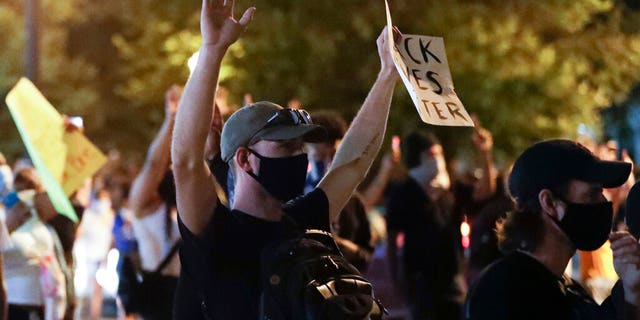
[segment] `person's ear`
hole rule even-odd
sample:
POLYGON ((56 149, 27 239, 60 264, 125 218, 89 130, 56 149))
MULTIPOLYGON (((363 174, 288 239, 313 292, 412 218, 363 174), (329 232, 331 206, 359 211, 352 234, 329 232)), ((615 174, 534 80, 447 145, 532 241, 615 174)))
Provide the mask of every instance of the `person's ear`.
POLYGON ((539 192, 538 197, 539 202, 542 212, 559 221, 562 217, 560 216, 559 207, 559 202, 550 190, 544 189, 539 192))
POLYGON ((251 172, 253 172, 253 169, 249 160, 249 156, 251 153, 248 149, 244 147, 241 147, 236 150, 236 153, 234 159, 236 163, 237 167, 244 171, 251 172))

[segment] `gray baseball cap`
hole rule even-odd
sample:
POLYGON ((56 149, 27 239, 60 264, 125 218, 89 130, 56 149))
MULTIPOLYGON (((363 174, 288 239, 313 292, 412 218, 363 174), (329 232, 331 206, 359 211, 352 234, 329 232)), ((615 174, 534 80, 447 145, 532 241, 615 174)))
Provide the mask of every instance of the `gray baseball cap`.
POLYGON ((223 127, 221 138, 221 157, 223 161, 227 162, 231 160, 239 147, 248 146, 260 140, 288 140, 302 137, 305 142, 319 142, 326 138, 326 130, 322 127, 311 123, 311 119, 306 111, 293 109, 286 109, 274 103, 265 101, 261 101, 243 107, 232 114, 223 127))

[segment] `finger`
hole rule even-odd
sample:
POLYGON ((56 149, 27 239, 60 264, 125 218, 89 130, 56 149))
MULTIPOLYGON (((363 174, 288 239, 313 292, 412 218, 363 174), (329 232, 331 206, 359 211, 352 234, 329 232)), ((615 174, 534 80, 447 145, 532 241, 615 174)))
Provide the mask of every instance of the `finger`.
POLYGON ((638 265, 640 262, 640 256, 636 255, 626 255, 628 256, 620 257, 614 257, 614 262, 618 264, 629 264, 638 265))
POLYGON ((232 16, 232 12, 234 4, 233 2, 235 2, 232 0, 224 0, 224 1, 222 5, 222 9, 228 14, 232 16))
POLYGON ((613 254, 624 254, 629 251, 640 251, 640 248, 639 248, 637 243, 624 243, 626 244, 621 244, 612 249, 613 254))
POLYGON ((613 250, 613 257, 616 258, 623 257, 629 255, 637 256, 637 255, 639 251, 637 245, 628 245, 630 246, 626 246, 613 250))
POLYGON ((611 250, 615 250, 622 247, 630 245, 636 245, 637 243, 634 238, 630 237, 626 237, 624 238, 617 239, 611 241, 611 250))
POLYGON ((251 7, 245 11, 239 22, 238 22, 241 26, 246 28, 253 18, 254 12, 255 14, 256 9, 255 7, 251 7))
POLYGON ((614 240, 620 239, 627 236, 632 236, 626 231, 617 231, 610 233, 609 238, 612 241, 616 241, 614 240))
POLYGON ((210 0, 210 8, 216 9, 218 8, 222 8, 224 5, 224 0, 210 0))

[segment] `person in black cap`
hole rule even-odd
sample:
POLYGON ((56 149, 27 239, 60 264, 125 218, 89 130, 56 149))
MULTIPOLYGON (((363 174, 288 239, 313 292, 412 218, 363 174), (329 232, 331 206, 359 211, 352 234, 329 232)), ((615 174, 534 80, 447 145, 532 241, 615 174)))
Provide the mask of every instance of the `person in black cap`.
POLYGON ((182 265, 181 279, 191 283, 198 294, 199 304, 206 318, 221 319, 257 319, 260 312, 260 255, 267 244, 297 235, 297 229, 317 229, 329 231, 330 221, 336 221, 341 210, 371 165, 382 143, 392 95, 397 76, 384 31, 378 39, 378 49, 382 65, 379 75, 360 111, 346 134, 327 174, 314 191, 302 196, 308 163, 307 156, 303 152, 303 143, 320 139, 327 133, 313 122, 304 110, 285 109, 271 102, 258 102, 244 107, 234 113, 225 124, 221 137, 221 156, 234 173, 234 201, 231 209, 221 205, 216 193, 215 180, 204 161, 204 147, 212 116, 211 108, 222 59, 229 46, 237 40, 252 18, 255 8, 248 9, 238 21, 233 18, 233 0, 203 0, 201 27, 203 42, 196 67, 186 86, 178 109, 173 137, 172 156, 177 195, 180 231, 184 242, 180 253, 182 265))
POLYGON ((615 161, 602 161, 580 144, 567 140, 550 140, 537 143, 525 150, 516 161, 508 181, 510 193, 517 207, 498 226, 497 232, 500 247, 507 255, 484 270, 469 292, 465 307, 465 319, 637 319, 636 307, 640 305, 640 246, 632 236, 625 232, 610 233, 612 225, 612 204, 606 200, 603 194, 603 188, 617 187, 626 181, 632 169, 630 163, 615 161), (611 240, 615 267, 620 279, 613 288, 612 295, 599 306, 580 285, 563 275, 569 261, 577 249, 588 251, 597 249, 609 239, 611 240))

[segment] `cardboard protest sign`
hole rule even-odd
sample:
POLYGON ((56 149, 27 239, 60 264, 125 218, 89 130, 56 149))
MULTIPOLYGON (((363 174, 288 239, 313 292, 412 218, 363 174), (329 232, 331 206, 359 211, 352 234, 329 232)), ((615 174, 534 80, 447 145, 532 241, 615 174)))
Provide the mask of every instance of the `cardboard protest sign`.
POLYGON ((423 122, 434 125, 451 126, 474 126, 473 122, 454 90, 453 83, 448 64, 443 39, 438 37, 414 35, 403 35, 398 47, 396 47, 393 37, 393 27, 388 2, 385 0, 388 29, 388 41, 396 67, 414 103, 423 122))
POLYGON ((96 172, 107 162, 106 156, 96 147, 79 131, 73 131, 71 132, 66 132, 64 136, 64 142, 67 147, 66 165, 61 182, 64 191, 69 196, 84 184, 85 179, 92 176, 96 172))
POLYGON ((76 222, 77 216, 68 198, 82 183, 84 179, 94 174, 106 161, 106 157, 80 132, 65 132, 63 118, 32 83, 27 78, 22 78, 5 98, 14 121, 36 170, 40 176, 50 198, 56 210, 76 222))

